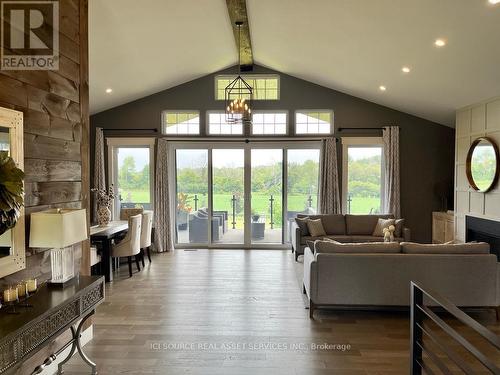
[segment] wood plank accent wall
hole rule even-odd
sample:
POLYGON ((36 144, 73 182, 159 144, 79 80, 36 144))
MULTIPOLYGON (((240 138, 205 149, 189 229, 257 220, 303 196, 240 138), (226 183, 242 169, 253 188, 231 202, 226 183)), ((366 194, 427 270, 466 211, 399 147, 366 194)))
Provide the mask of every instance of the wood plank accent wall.
MULTIPOLYGON (((0 106, 24 112, 25 188, 26 193, 25 200, 27 220, 26 234, 29 234, 29 215, 33 212, 59 207, 89 208, 89 144, 88 53, 88 0, 62 0, 60 4, 60 67, 58 71, 0 71, 0 106)), ((28 277, 37 277, 42 280, 50 277, 50 258, 48 253, 27 248, 27 269, 0 280, 0 286, 28 277)), ((90 273, 89 258, 89 246, 88 241, 82 244, 80 261, 82 274, 90 273)))
MULTIPOLYGON (((60 5, 60 71, 0 71, 0 105, 24 112, 25 187, 26 197, 27 233, 29 233, 29 215, 33 212, 59 207, 74 208, 86 208, 89 214, 89 116, 88 63, 88 0, 61 0, 60 5)), ((27 269, 0 279, 0 287, 28 277, 37 277, 41 280, 50 278, 50 257, 48 252, 27 248, 27 269)), ((42 363, 49 354, 58 350, 69 338, 69 331, 59 337, 23 364, 16 374, 31 373, 36 366, 42 363)), ((82 274, 90 274, 90 256, 89 243, 86 241, 76 248, 79 260, 77 266, 82 274)))

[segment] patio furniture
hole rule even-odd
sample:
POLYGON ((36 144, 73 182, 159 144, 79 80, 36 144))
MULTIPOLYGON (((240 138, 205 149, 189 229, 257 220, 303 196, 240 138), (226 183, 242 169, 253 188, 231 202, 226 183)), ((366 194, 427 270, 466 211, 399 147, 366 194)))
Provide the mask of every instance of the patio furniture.
POLYGON ((213 211, 213 216, 216 217, 220 217, 220 224, 222 228, 222 233, 226 233, 228 229, 227 225, 228 223, 228 211, 213 211))
POLYGON ((263 239, 265 236, 265 218, 261 217, 258 221, 252 221, 251 224, 251 238, 254 239, 263 239))
MULTIPOLYGON (((204 209, 200 209, 194 213, 189 215, 189 243, 206 243, 208 240, 208 215, 204 209)), ((220 239, 220 217, 212 217, 211 224, 212 236, 212 240, 217 241, 220 239)))

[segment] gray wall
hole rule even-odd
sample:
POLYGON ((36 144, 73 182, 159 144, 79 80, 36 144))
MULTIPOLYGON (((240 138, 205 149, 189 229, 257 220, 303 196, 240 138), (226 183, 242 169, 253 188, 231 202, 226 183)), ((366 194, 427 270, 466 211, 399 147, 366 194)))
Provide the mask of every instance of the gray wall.
MULTIPOLYGON (((253 73, 279 73, 281 89, 280 101, 254 101, 253 109, 277 109, 289 111, 289 123, 293 125, 295 109, 334 109, 335 128, 379 128, 389 125, 398 125, 401 129, 400 137, 401 159, 401 196, 402 214, 413 233, 413 238, 418 241, 427 242, 431 240, 431 212, 440 208, 439 198, 433 193, 435 184, 445 182, 450 186, 450 203, 452 199, 454 153, 454 129, 385 107, 272 70, 256 66, 253 73)), ((161 112, 166 109, 177 110, 200 110, 202 128, 205 122, 204 112, 208 110, 223 110, 223 103, 214 99, 214 75, 224 73, 234 73, 237 69, 233 68, 209 75, 91 116, 92 139, 95 139, 95 126, 114 131, 107 131, 104 135, 147 135, 141 131, 123 132, 118 129, 156 129, 160 134, 161 122, 161 112)), ((380 131, 349 130, 335 133, 336 136, 380 136, 380 131)), ((339 169, 342 162, 339 154, 339 169)))

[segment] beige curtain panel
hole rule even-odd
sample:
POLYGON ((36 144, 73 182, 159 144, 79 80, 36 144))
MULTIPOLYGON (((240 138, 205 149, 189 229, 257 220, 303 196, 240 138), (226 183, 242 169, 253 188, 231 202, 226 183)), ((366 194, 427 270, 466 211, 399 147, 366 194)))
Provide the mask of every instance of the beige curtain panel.
POLYGON ((384 155, 385 157, 385 185, 384 208, 384 212, 393 214, 397 218, 401 218, 400 197, 400 162, 399 139, 399 126, 391 126, 383 128, 384 155))
POLYGON ((321 214, 337 214, 341 213, 341 208, 339 188, 337 152, 336 138, 328 138, 323 141, 321 153, 320 176, 320 200, 319 205, 321 214))
MULTIPOLYGON (((104 144, 104 137, 102 128, 96 128, 95 141, 95 149, 94 172, 94 179, 92 188, 104 189, 106 188, 105 167, 104 144)), ((97 201, 93 195, 93 220, 95 220, 97 216, 97 201)))
POLYGON ((158 139, 157 146, 157 150, 155 176, 155 188, 154 211, 154 223, 155 227, 154 244, 155 251, 160 252, 165 252, 173 250, 173 243, 172 239, 170 209, 169 194, 168 163, 168 142, 164 139, 158 139))

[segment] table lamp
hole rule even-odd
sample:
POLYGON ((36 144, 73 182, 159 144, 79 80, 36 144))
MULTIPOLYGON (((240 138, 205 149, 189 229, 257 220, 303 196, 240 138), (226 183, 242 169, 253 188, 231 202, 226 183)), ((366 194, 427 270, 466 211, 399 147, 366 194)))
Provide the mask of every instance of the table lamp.
POLYGON ((33 213, 31 215, 29 247, 50 248, 52 278, 50 283, 59 286, 63 286, 72 280, 74 276, 74 249, 73 245, 87 239, 87 222, 85 209, 53 209, 45 211, 33 213))

